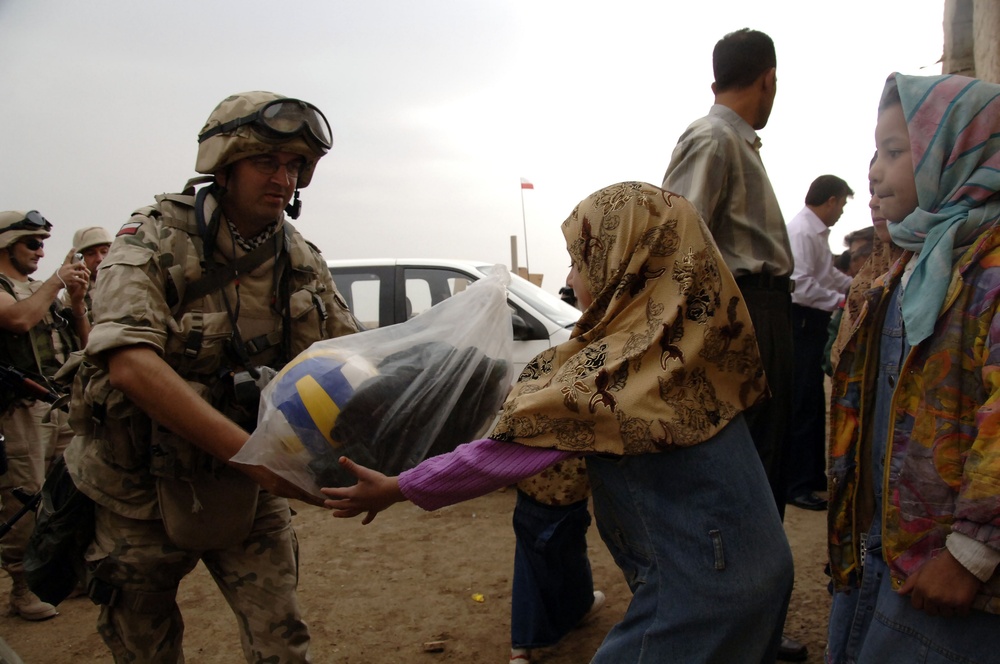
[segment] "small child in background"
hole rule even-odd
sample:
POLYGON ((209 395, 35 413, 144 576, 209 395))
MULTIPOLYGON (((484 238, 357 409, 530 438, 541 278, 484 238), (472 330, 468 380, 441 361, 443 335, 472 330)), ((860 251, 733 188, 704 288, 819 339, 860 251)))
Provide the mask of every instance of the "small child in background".
POLYGON ((1000 86, 960 76, 913 77, 896 74, 888 79, 880 103, 876 134, 877 156, 869 175, 893 241, 906 251, 883 279, 876 280, 838 364, 831 416, 829 549, 834 591, 826 662, 921 662, 932 651, 940 662, 996 662, 1000 626, 1000 336, 1000 128, 1000 86))

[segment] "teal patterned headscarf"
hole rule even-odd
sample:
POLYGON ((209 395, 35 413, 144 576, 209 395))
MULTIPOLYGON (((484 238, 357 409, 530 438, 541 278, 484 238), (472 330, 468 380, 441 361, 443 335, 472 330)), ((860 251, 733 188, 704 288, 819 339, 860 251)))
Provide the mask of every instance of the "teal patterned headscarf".
POLYGON ((896 245, 919 253, 902 305, 906 332, 909 343, 914 345, 930 336, 947 293, 954 263, 979 235, 1000 218, 1000 85, 957 75, 919 77, 895 74, 888 78, 883 96, 893 87, 897 87, 908 130, 919 206, 901 222, 889 224, 889 233, 896 245))

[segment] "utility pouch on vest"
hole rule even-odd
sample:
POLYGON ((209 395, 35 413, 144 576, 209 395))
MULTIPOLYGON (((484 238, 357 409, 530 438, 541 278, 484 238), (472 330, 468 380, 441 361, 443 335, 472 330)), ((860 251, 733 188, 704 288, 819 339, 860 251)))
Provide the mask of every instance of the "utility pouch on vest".
POLYGON ((108 375, 89 362, 84 360, 74 378, 70 402, 69 423, 74 432, 87 440, 87 446, 95 446, 102 450, 102 455, 119 470, 132 471, 149 466, 150 453, 148 445, 138 432, 147 431, 151 425, 149 418, 128 401, 122 393, 112 388, 108 375))
MULTIPOLYGON (((249 534, 256 512, 258 485, 242 473, 217 461, 194 445, 167 429, 153 423, 150 438, 150 471, 155 477, 160 510, 166 532, 171 541, 180 548, 191 550, 207 550, 228 548, 244 541, 249 534)), ((207 398, 209 389, 204 385, 188 381, 188 385, 203 398, 207 398)))
POLYGON ((224 549, 240 544, 249 536, 255 517, 259 487, 241 472, 227 466, 220 465, 211 469, 199 469, 190 480, 157 477, 156 484, 161 514, 167 536, 178 547, 188 550, 205 550, 224 549))

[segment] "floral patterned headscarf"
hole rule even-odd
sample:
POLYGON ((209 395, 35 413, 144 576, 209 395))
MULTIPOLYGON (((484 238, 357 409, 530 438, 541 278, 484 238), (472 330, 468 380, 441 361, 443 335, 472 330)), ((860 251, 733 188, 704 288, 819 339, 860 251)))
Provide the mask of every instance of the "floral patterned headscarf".
POLYGON ((883 99, 894 86, 898 91, 909 134, 919 206, 899 223, 889 223, 889 231, 896 245, 919 254, 907 288, 915 297, 904 296, 902 307, 907 339, 912 346, 930 336, 947 293, 953 265, 977 237, 1000 218, 1000 93, 1000 85, 957 75, 935 76, 906 76, 894 73, 886 82, 883 99))
POLYGON ((836 337, 831 349, 830 358, 831 368, 836 369, 841 355, 852 334, 861 314, 868 292, 886 273, 904 251, 891 242, 883 242, 876 233, 873 242, 872 253, 852 281, 847 296, 845 306, 836 337))
POLYGON ((758 349, 745 304, 703 221, 688 200, 646 183, 626 182, 604 188, 582 201, 562 226, 570 255, 594 300, 581 317, 570 340, 543 352, 525 367, 490 438, 570 451, 635 455, 700 443, 712 437, 739 413, 754 403, 766 390, 758 349))

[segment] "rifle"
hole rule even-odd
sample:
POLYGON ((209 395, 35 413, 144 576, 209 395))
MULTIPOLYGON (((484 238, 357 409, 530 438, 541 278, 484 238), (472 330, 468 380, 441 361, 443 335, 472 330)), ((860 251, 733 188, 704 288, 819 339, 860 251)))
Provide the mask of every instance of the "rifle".
POLYGON ((21 487, 16 487, 12 489, 12 493, 22 504, 21 508, 7 521, 0 524, 0 538, 1 540, 26 513, 35 511, 42 496, 41 491, 32 494, 27 492, 21 487))
MULTIPOLYGON (((59 407, 60 400, 65 401, 61 395, 52 390, 42 383, 30 377, 25 373, 11 366, 0 366, 0 389, 5 389, 14 393, 16 397, 23 398, 36 399, 59 407)), ((12 490, 13 495, 22 502, 22 507, 6 522, 0 524, 0 539, 11 530, 18 520, 28 513, 35 510, 41 498, 41 491, 31 494, 24 491, 20 486, 12 490)), ((4 436, 0 433, 0 474, 7 473, 8 467, 5 440, 4 436)))
POLYGON ((0 387, 13 391, 17 397, 40 400, 54 405, 62 396, 50 389, 42 378, 36 379, 12 366, 0 366, 0 387))

